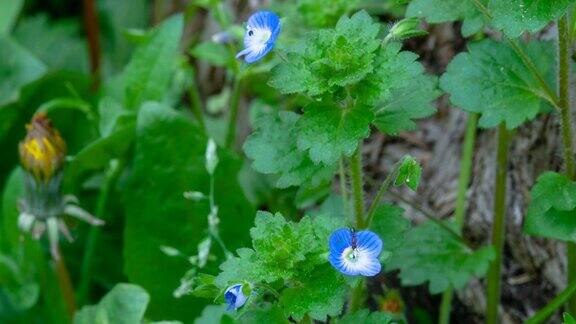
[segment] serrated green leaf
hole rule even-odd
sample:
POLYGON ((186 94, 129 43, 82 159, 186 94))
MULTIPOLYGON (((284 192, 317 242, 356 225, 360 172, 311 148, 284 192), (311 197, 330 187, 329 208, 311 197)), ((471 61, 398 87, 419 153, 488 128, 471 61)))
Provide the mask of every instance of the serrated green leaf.
POLYGON ((3 105, 18 98, 20 89, 24 85, 33 81, 41 77, 46 72, 46 66, 28 51, 8 37, 0 36, 0 56, 3 60, 0 60, 0 74, 4 80, 0 84, 0 105, 3 105))
POLYGON ((348 290, 343 277, 328 264, 318 268, 308 276, 300 277, 298 284, 294 287, 285 289, 281 294, 279 302, 286 315, 292 317, 297 320, 301 320, 307 313, 312 319, 325 321, 327 316, 336 316, 341 313, 348 290))
POLYGON ((360 324, 358 323, 367 324, 383 324, 394 323, 391 317, 390 317, 384 313, 380 312, 371 312, 367 309, 363 309, 351 314, 347 314, 340 319, 335 322, 338 324, 360 324))
POLYGON ((255 130, 247 139, 243 147, 246 154, 253 162, 252 167, 257 171, 266 174, 279 174, 276 187, 285 188, 291 186, 300 186, 307 183, 313 186, 319 186, 332 178, 336 168, 335 164, 327 166, 315 163, 309 158, 307 153, 298 149, 297 144, 297 122, 301 117, 297 114, 290 112, 264 114, 255 121, 255 130))
POLYGON ((336 229, 344 225, 342 218, 323 215, 312 217, 306 216, 297 223, 287 222, 281 214, 274 215, 266 212, 258 212, 255 222, 256 226, 250 230, 254 249, 244 248, 237 251, 238 256, 227 260, 219 267, 223 270, 216 279, 216 285, 223 288, 231 284, 245 281, 252 282, 264 282, 271 283, 280 279, 289 280, 299 275, 307 275, 316 265, 328 262, 320 256, 326 253, 329 235, 336 229))
POLYGON ((303 117, 297 122, 298 149, 309 151, 309 155, 313 162, 329 165, 335 164, 342 156, 351 156, 357 149, 359 140, 366 138, 370 132, 370 124, 373 118, 373 114, 368 107, 358 105, 348 109, 339 107, 335 105, 318 104, 314 103, 305 108, 303 117))
MULTIPOLYGON (((508 129, 516 128, 524 122, 533 119, 540 111, 544 104, 543 91, 540 85, 509 45, 489 40, 485 40, 478 43, 470 44, 468 53, 462 53, 455 57, 447 68, 447 72, 441 77, 441 87, 451 95, 450 99, 453 104, 467 111, 481 113, 479 124, 482 127, 493 127, 504 121, 508 129)), ((534 41, 520 46, 522 46, 525 52, 548 82, 549 86, 553 84, 554 62, 554 48, 551 43, 534 41)))
POLYGON ((546 26, 547 24, 556 19, 566 12, 568 6, 574 2, 573 0, 490 0, 488 8, 493 16, 493 25, 497 28, 502 30, 508 35, 512 37, 520 36, 523 31, 536 32, 546 26))
MULTIPOLYGON (((125 272, 131 282, 141 285, 153 296, 147 314, 152 319, 175 319, 190 321, 198 315, 205 301, 191 296, 174 299, 173 294, 183 274, 189 269, 190 265, 185 259, 166 256, 160 249, 161 246, 175 246, 186 255, 196 254, 198 243, 206 236, 207 218, 210 209, 207 200, 196 202, 183 198, 183 192, 193 190, 208 194, 210 186, 209 176, 204 166, 207 139, 202 136, 197 126, 188 118, 174 110, 156 103, 146 103, 138 114, 134 165, 124 197, 126 212, 124 239, 125 272)), ((219 207, 218 211, 220 236, 229 249, 236 249, 248 241, 247 234, 253 219, 254 209, 244 197, 236 179, 240 168, 239 162, 226 150, 218 150, 220 161, 214 175, 215 204, 219 207)), ((214 262, 209 264, 202 270, 208 273, 216 270, 214 262)), ((219 260, 224 257, 218 248, 211 252, 219 260)))
POLYGON ((179 45, 183 27, 183 17, 179 14, 166 20, 159 26, 155 29, 150 38, 136 49, 132 58, 121 76, 124 88, 124 99, 125 107, 131 109, 137 109, 144 101, 160 101, 167 91, 168 86, 171 84, 173 74, 177 67, 177 59, 179 51, 179 45))
POLYGON ((383 204, 378 206, 374 214, 370 228, 372 230, 381 238, 384 244, 383 249, 387 251, 393 251, 401 246, 406 234, 410 228, 410 221, 403 217, 404 210, 401 208, 393 205, 383 204))
MULTIPOLYGON (((463 20, 462 31, 463 36, 467 37, 472 35, 479 31, 484 25, 486 20, 481 12, 476 7, 473 1, 449 0, 413 0, 408 4, 406 15, 408 17, 416 17, 425 18, 428 23, 439 23, 463 20)), ((488 0, 480 0, 481 3, 485 5, 488 0)))
MULTIPOLYGON (((403 285, 412 286, 429 282, 429 291, 433 294, 442 292, 451 287, 457 289, 461 288, 474 276, 483 276, 486 272, 495 255, 493 247, 483 247, 475 251, 466 246, 445 229, 431 221, 427 221, 412 228, 406 235, 403 244, 393 251, 391 256, 387 262, 388 270, 400 269, 400 276, 403 285)), ((452 227, 451 223, 445 224, 452 227)))
POLYGON ((419 184, 422 168, 418 162, 414 158, 410 156, 404 157, 398 170, 398 173, 394 183, 397 187, 398 186, 405 184, 414 191, 416 191, 419 184))
POLYGON ((523 229, 525 233, 532 235, 540 236, 567 241, 572 241, 576 242, 576 182, 572 181, 565 176, 554 172, 547 172, 540 175, 531 191, 531 201, 528 210, 523 229))
POLYGON ((74 320, 74 324, 110 323, 127 324, 138 323, 142 321, 150 298, 147 292, 139 286, 130 284, 117 284, 97 305, 85 306, 75 314, 74 320))

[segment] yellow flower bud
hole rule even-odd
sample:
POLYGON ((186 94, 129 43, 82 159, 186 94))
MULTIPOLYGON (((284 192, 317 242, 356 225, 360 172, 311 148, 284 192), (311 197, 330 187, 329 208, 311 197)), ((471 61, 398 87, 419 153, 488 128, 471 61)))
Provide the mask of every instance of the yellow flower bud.
POLYGON ((53 127, 52 123, 45 113, 37 113, 32 118, 30 124, 26 124, 27 134, 23 141, 20 142, 19 147, 20 158, 22 166, 29 172, 39 181, 48 182, 63 165, 66 153, 66 145, 57 129, 53 127))

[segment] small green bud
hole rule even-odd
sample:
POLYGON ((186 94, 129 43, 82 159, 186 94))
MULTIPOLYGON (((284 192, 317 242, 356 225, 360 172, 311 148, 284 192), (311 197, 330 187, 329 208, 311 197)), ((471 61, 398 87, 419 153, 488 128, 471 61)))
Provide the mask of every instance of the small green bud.
POLYGON ((217 154, 217 146, 215 142, 211 139, 209 139, 207 145, 205 156, 206 162, 205 166, 209 174, 213 175, 215 169, 219 161, 217 154))
POLYGON ((389 33, 384 40, 387 42, 392 39, 397 40, 402 40, 414 37, 422 36, 427 34, 427 32, 419 28, 420 22, 419 18, 406 18, 397 22, 390 28, 389 33))

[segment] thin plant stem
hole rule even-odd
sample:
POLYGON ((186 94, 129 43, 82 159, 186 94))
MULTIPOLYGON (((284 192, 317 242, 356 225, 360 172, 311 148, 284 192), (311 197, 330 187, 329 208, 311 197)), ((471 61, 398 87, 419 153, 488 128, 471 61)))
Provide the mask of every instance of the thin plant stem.
POLYGON ((235 76, 232 92, 230 103, 230 114, 228 124, 225 146, 228 148, 233 148, 236 136, 236 130, 238 114, 240 97, 241 85, 241 76, 237 73, 235 76))
MULTIPOLYGON (((462 153, 458 186, 454 219, 457 227, 458 233, 460 233, 464 223, 464 216, 466 209, 466 195, 469 186, 472 169, 474 148, 477 128, 477 124, 479 115, 476 112, 469 115, 466 129, 462 153)), ((454 292, 452 288, 448 288, 443 294, 439 314, 439 324, 450 324, 450 319, 452 300, 454 292)))
MULTIPOLYGON (((366 223, 364 221, 364 195, 363 190, 364 186, 362 165, 363 167, 362 156, 362 141, 359 141, 357 149, 350 159, 349 164, 349 170, 351 181, 354 216, 355 218, 354 223, 357 228, 361 229, 366 227, 366 223)), ((349 303, 348 312, 351 313, 359 309, 364 305, 365 299, 365 279, 361 278, 353 289, 349 303)))
POLYGON ((389 189, 392 184, 396 178, 400 167, 402 162, 397 162, 394 166, 391 172, 390 172, 382 183, 369 208, 367 213, 366 220, 366 225, 369 226, 373 218, 375 212, 381 200, 384 195, 389 189))
POLYGON ((202 131, 205 134, 207 134, 206 128, 202 112, 202 104, 198 87, 196 80, 196 73, 193 73, 192 77, 192 81, 188 91, 190 100, 190 109, 202 131))
MULTIPOLYGON (((92 268, 101 234, 101 228, 94 226, 90 228, 85 248, 85 253, 82 261, 80 283, 78 289, 78 304, 83 305, 87 303, 89 294, 92 276, 92 268)), ((105 221, 108 219, 106 211, 110 195, 114 189, 119 178, 124 168, 124 162, 120 160, 116 160, 111 162, 103 185, 98 198, 95 214, 98 218, 105 221)))
POLYGON ((416 204, 408 200, 401 195, 394 192, 390 192, 389 194, 399 200, 405 203, 413 208, 422 214, 426 218, 434 223, 448 233, 454 238, 471 250, 472 250, 472 245, 467 241, 458 233, 438 219, 432 214, 416 204))
POLYGON ((569 298, 573 297, 576 291, 576 282, 572 282, 559 294, 551 301, 547 305, 542 308, 535 314, 526 321, 525 324, 533 324, 542 323, 546 321, 554 312, 567 302, 569 298))
MULTIPOLYGON (((227 258, 231 258, 233 255, 228 249, 222 239, 221 239, 217 225, 212 225, 209 218, 209 231, 211 235, 216 241, 219 245, 227 258)), ((214 188, 215 186, 214 182, 215 182, 213 174, 210 174, 210 190, 209 197, 210 209, 210 213, 217 212, 217 207, 215 204, 214 194, 215 192, 214 188)))
POLYGON ((362 159, 362 142, 360 141, 357 149, 350 159, 349 165, 350 171, 352 191, 352 195, 354 211, 354 225, 359 229, 365 228, 366 224, 364 220, 364 203, 363 182, 362 159))
MULTIPOLYGON (((570 46, 568 26, 568 17, 565 15, 558 20, 558 56, 559 60, 558 77, 558 89, 559 105, 561 120, 561 129, 564 152, 564 163, 565 173, 567 177, 573 180, 575 179, 575 168, 571 114, 570 99, 570 46)), ((576 244, 568 241, 567 246, 567 271, 568 283, 572 284, 576 282, 576 244)), ((572 314, 576 314, 576 296, 573 296, 568 303, 568 312, 572 314)))
POLYGON ((74 294, 74 289, 71 281, 69 272, 64 261, 63 257, 61 253, 59 253, 59 258, 53 260, 56 274, 59 282, 60 289, 62 293, 64 301, 65 301, 69 317, 73 318, 74 314, 76 311, 76 304, 74 294))
POLYGON ((508 148, 510 135, 506 127, 505 123, 501 123, 498 128, 497 136, 498 142, 496 164, 495 193, 494 206, 494 216, 492 230, 492 244, 495 249, 495 257, 490 266, 487 277, 487 297, 486 324, 494 324, 498 323, 498 308, 500 300, 501 276, 502 257, 504 245, 505 231, 506 191, 506 185, 508 158, 508 148))
POLYGON ((90 63, 90 67, 92 78, 92 85, 93 89, 98 89, 100 82, 101 55, 100 36, 100 30, 98 17, 98 13, 95 6, 94 0, 83 0, 84 14, 84 24, 85 26, 88 44, 88 48, 90 63))
POLYGON ((339 172, 340 188, 344 213, 345 216, 349 212, 349 208, 348 203, 349 199, 348 196, 347 181, 344 162, 344 158, 341 158, 339 162, 339 172))

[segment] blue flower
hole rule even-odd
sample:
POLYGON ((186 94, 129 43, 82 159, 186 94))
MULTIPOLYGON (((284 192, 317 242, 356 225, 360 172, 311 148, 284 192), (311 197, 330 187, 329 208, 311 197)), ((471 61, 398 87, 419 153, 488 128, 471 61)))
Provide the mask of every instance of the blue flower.
POLYGON ((224 294, 225 301, 228 305, 228 310, 235 310, 243 306, 247 300, 247 298, 242 291, 242 284, 237 284, 227 288, 224 294))
POLYGON ((275 13, 268 11, 258 11, 249 18, 246 32, 244 36, 244 47, 246 48, 237 54, 236 58, 239 58, 245 55, 245 61, 248 63, 252 63, 258 61, 271 51, 280 32, 280 19, 275 13))
POLYGON ((382 240, 375 233, 366 230, 357 232, 352 230, 343 228, 333 232, 329 240, 330 251, 329 258, 330 263, 339 271, 347 275, 353 275, 374 276, 378 274, 382 268, 378 258, 383 246, 382 240))

